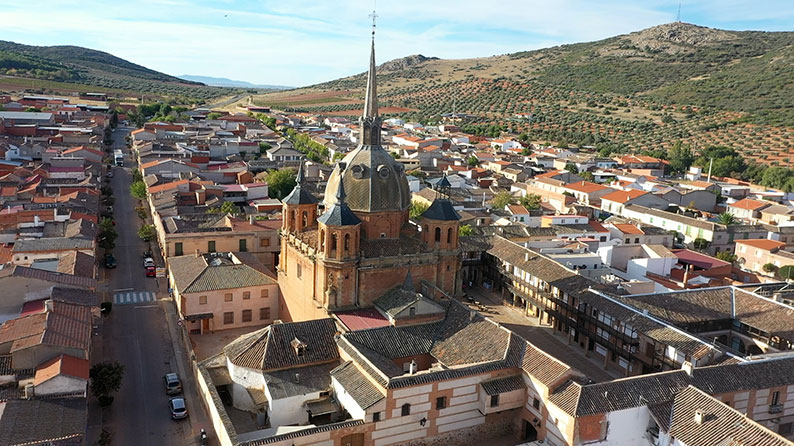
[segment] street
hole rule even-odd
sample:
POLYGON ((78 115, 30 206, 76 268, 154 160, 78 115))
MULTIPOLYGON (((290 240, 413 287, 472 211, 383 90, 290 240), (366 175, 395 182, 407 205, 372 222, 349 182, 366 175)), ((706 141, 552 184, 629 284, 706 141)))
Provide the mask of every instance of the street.
MULTIPOLYGON (((198 396, 183 347, 175 347, 169 329, 167 315, 176 320, 174 305, 168 294, 167 278, 153 278, 145 276, 142 253, 151 248, 136 234, 142 223, 134 209, 138 202, 130 194, 132 159, 123 139, 131 130, 121 127, 113 132, 113 149, 120 148, 125 152, 125 167, 112 167, 114 175, 110 183, 115 201, 113 208, 118 236, 113 253, 117 261, 117 268, 110 270, 101 267, 100 277, 107 299, 114 302, 110 315, 103 317, 100 346, 94 353, 93 362, 118 360, 126 367, 120 391, 116 393, 113 405, 102 410, 102 420, 89 419, 89 428, 101 424, 112 433, 112 444, 120 446, 197 444, 198 431, 201 427, 211 430, 198 396), (164 393, 163 375, 170 372, 180 373, 188 406, 189 416, 187 420, 172 421, 167 403, 170 397, 164 393)), ((151 243, 157 266, 164 266, 155 246, 156 241, 151 243)), ((181 340, 177 334, 175 341, 181 346, 181 340)))

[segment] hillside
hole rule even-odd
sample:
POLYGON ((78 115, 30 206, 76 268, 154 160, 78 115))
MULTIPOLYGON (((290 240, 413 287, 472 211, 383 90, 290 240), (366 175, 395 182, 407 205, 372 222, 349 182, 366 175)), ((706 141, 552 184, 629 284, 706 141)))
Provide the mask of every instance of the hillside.
POLYGON ((33 46, 0 40, 0 75, 22 78, 30 78, 58 82, 81 84, 108 89, 173 96, 181 96, 197 99, 205 99, 230 94, 228 90, 207 86, 199 82, 185 80, 149 69, 104 52, 75 46, 33 46))
POLYGON ((254 84, 250 82, 230 79, 229 78, 194 75, 189 75, 185 74, 177 77, 184 80, 202 83, 209 86, 240 88, 252 88, 274 90, 282 90, 291 89, 295 87, 273 85, 264 85, 254 84))
MULTIPOLYGON (((532 139, 609 147, 613 150, 665 150, 678 140, 700 146, 712 144, 727 145, 746 152, 746 156, 768 164, 787 163, 794 144, 794 95, 789 94, 794 83, 794 32, 723 31, 684 23, 671 23, 608 39, 485 58, 448 60, 413 56, 382 64, 378 74, 380 101, 393 113, 412 120, 431 121, 454 110, 479 116, 465 125, 470 132, 485 134, 499 133, 499 129, 528 133, 532 139)), ((260 96, 255 102, 288 109, 356 116, 361 107, 365 77, 363 73, 293 91, 260 96)))

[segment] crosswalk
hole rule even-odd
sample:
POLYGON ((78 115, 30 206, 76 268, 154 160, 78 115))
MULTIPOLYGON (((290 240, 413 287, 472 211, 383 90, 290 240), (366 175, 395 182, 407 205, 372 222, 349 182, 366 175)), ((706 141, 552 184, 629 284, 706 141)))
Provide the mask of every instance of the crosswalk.
POLYGON ((156 302, 157 298, 155 293, 150 291, 125 291, 121 292, 117 292, 113 294, 113 305, 136 304, 147 303, 152 302, 156 302))

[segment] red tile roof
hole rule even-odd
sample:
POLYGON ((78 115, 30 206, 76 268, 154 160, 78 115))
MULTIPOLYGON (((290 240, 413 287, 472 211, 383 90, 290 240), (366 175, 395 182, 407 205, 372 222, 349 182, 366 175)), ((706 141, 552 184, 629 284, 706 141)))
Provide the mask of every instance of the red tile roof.
POLYGON ((371 309, 363 309, 340 312, 336 312, 335 315, 350 331, 389 326, 390 325, 387 319, 378 311, 370 308, 371 309))
POLYGON ((641 229, 634 225, 630 224, 614 224, 614 226, 624 234, 643 235, 645 234, 641 229))
POLYGON ((632 189, 627 191, 621 191, 619 190, 608 194, 602 197, 602 201, 610 201, 624 204, 629 201, 637 198, 641 196, 646 194, 646 192, 632 189))
POLYGON ((572 183, 566 185, 565 188, 586 193, 591 193, 599 191, 608 188, 605 186, 585 181, 578 182, 572 183))
POLYGON ((773 240, 765 239, 747 239, 743 240, 735 240, 735 244, 743 244, 767 251, 771 251, 777 249, 781 249, 787 244, 782 242, 773 240))
POLYGON ((34 381, 34 385, 39 385, 59 375, 63 375, 89 380, 89 360, 74 357, 69 355, 61 355, 43 363, 36 367, 34 381))
POLYGON ((757 210, 764 207, 769 206, 770 204, 762 201, 746 198, 729 205, 729 207, 748 210, 757 210))

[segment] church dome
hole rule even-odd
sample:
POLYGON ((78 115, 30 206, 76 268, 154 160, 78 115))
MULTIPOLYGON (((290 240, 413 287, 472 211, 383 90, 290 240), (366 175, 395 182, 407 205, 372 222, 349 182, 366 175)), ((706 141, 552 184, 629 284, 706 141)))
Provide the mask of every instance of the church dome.
POLYGON ((364 212, 405 211, 410 205, 410 192, 403 165, 398 162, 386 151, 382 147, 363 145, 350 152, 333 172, 329 178, 326 188, 324 201, 327 208, 335 203, 340 181, 344 183, 344 189, 346 193, 346 202, 351 210, 364 212))

